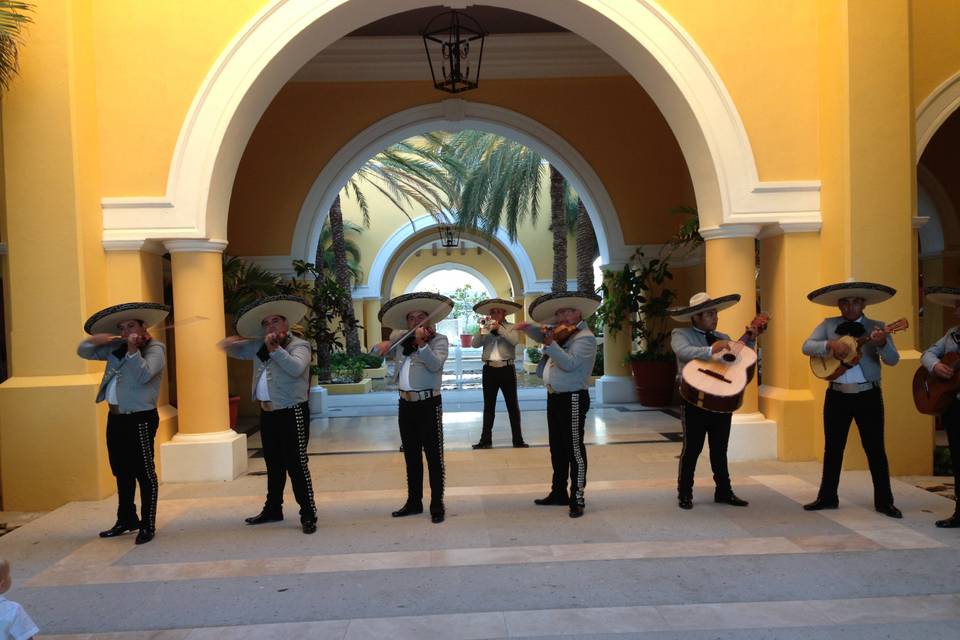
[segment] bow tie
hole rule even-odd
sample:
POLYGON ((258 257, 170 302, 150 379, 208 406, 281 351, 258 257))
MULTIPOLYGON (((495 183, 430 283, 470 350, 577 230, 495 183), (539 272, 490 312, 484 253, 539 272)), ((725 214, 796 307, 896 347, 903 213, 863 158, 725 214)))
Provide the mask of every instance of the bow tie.
POLYGON ((864 325, 859 322, 851 321, 840 323, 835 330, 835 334, 842 336, 848 335, 857 338, 863 336, 866 332, 864 325))
POLYGON ((708 347, 710 346, 719 339, 712 331, 704 332, 708 347))

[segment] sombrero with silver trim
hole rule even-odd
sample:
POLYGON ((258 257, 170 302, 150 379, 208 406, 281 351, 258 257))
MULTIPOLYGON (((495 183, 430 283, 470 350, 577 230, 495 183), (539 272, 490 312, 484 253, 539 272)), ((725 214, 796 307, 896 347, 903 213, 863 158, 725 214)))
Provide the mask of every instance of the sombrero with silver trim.
POLYGON ((84 324, 84 329, 89 335, 105 333, 116 334, 120 323, 130 320, 139 320, 147 327, 153 326, 163 321, 170 312, 170 307, 164 304, 147 302, 131 302, 111 306, 101 310, 91 316, 84 324))
POLYGON ((897 291, 893 288, 882 284, 853 280, 830 285, 811 291, 807 296, 810 301, 825 306, 836 306, 841 298, 863 298, 866 304, 874 304, 882 302, 894 296, 897 291))
POLYGON ((285 318, 289 328, 300 322, 310 309, 307 303, 302 297, 288 295, 278 295, 261 298, 240 309, 236 315, 235 327, 238 335, 247 338, 255 338, 264 336, 264 330, 261 324, 264 318, 274 315, 281 316, 285 318))
POLYGON ((522 305, 514 301, 498 298, 494 298, 481 301, 474 305, 473 309, 477 314, 486 316, 489 315, 494 308, 501 308, 505 310, 507 315, 512 314, 522 309, 522 305))
POLYGON ((601 303, 600 296, 584 292, 557 292, 542 295, 535 299, 529 306, 528 315, 531 320, 538 323, 551 323, 555 321, 556 314, 559 309, 568 308, 579 309, 584 320, 594 314, 601 303))
POLYGON ((688 306, 669 309, 666 311, 672 318, 678 321, 685 321, 691 319, 693 315, 705 311, 714 309, 718 312, 737 304, 741 298, 740 294, 729 294, 713 299, 705 292, 700 292, 695 294, 690 298, 688 306))
POLYGON ((940 286, 931 286, 925 288, 926 299, 936 304, 948 307, 954 307, 956 302, 960 301, 960 288, 940 286))
POLYGON ((391 329, 407 329, 407 323, 406 316, 410 313, 416 311, 422 311, 431 316, 431 322, 435 323, 445 318, 453 310, 454 302, 448 297, 437 293, 427 292, 415 292, 398 296, 390 300, 383 305, 378 315, 381 324, 391 329))

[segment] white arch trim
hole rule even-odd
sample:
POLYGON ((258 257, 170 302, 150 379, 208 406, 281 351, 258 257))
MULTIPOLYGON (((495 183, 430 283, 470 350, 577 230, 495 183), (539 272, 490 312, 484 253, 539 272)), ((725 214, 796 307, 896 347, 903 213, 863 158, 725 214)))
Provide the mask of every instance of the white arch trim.
POLYGON ((486 276, 476 269, 467 265, 460 264, 453 262, 445 262, 426 268, 414 277, 405 289, 404 293, 416 292, 420 282, 428 276, 438 271, 447 270, 463 271, 477 278, 486 290, 486 294, 491 298, 498 297, 498 292, 490 280, 486 276))
POLYGON ((606 262, 609 255, 621 256, 627 254, 617 212, 601 181, 592 168, 572 146, 556 133, 524 115, 493 105, 452 99, 411 108, 385 118, 357 135, 333 156, 315 180, 301 208, 295 228, 290 254, 308 259, 312 256, 331 205, 347 180, 370 158, 395 142, 433 130, 472 129, 487 131, 519 142, 538 152, 561 171, 583 200, 594 226, 601 255, 606 262))
POLYGON ((915 163, 919 161, 926 147, 939 128, 960 106, 960 72, 957 72, 938 86, 930 95, 925 98, 916 111, 916 152, 915 163))
MULTIPOLYGON (((360 0, 272 0, 243 27, 215 61, 190 106, 175 147, 164 197, 103 198, 104 240, 159 238, 226 238, 229 199, 241 155, 259 119, 277 92, 305 63, 322 50, 360 26, 398 12, 434 5, 436 0, 395 0, 389 3, 360 0)), ((603 49, 644 87, 668 122, 677 139, 690 170, 703 228, 732 223, 819 222, 819 182, 760 183, 746 130, 730 96, 709 60, 683 28, 652 0, 485 0, 485 4, 526 12, 561 25, 603 49)), ((622 258, 607 252, 605 263, 622 258)))
MULTIPOLYGON (((384 280, 390 266, 403 246, 415 235, 421 234, 425 231, 436 228, 436 221, 430 216, 423 216, 413 220, 413 224, 405 224, 393 232, 377 253, 366 276, 367 284, 356 288, 355 296, 367 299, 378 299, 390 291, 383 292, 384 280)), ((516 293, 516 284, 521 284, 524 290, 535 287, 536 277, 532 262, 525 249, 517 242, 510 241, 505 231, 498 228, 494 238, 506 250, 519 271, 520 283, 513 283, 516 293)), ((503 258, 497 255, 498 251, 492 246, 489 250, 509 275, 513 272, 504 262, 503 258)))

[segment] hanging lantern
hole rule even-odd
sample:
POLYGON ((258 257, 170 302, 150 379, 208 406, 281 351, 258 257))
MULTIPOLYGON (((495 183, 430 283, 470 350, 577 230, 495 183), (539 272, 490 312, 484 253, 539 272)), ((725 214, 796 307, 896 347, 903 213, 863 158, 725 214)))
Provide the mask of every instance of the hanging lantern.
POLYGON ((461 231, 458 227, 452 225, 445 224, 438 226, 438 231, 439 232, 441 245, 445 248, 454 248, 459 247, 461 231))
POLYGON ((453 10, 438 15, 429 21, 422 34, 429 65, 435 88, 454 94, 478 88, 484 41, 486 33, 478 22, 463 12, 453 10))

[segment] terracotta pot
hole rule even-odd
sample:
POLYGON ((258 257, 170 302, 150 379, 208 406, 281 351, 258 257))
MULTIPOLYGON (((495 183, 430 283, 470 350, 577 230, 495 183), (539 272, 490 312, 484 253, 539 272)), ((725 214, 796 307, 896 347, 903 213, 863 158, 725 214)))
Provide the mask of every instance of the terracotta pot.
POLYGON ((676 384, 676 361, 634 361, 630 362, 635 387, 640 403, 645 406, 666 406, 671 404, 676 384))
POLYGON ((461 334, 460 338, 461 340, 461 347, 466 348, 470 348, 472 345, 472 340, 473 336, 470 334, 461 334))
POLYGON ((238 414, 238 409, 240 400, 240 396, 232 396, 228 398, 229 404, 229 427, 235 431, 237 430, 238 414))

